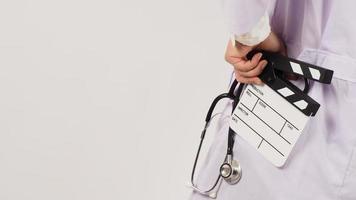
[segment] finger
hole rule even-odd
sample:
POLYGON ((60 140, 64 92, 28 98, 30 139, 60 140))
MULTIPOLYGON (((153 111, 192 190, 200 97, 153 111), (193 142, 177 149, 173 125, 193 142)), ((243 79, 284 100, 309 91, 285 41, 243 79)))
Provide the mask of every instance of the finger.
POLYGON ((261 85, 264 83, 261 81, 262 80, 257 77, 250 78, 244 77, 237 73, 235 73, 235 77, 237 81, 242 82, 240 83, 253 84, 261 85))
POLYGON ((267 66, 268 62, 265 60, 261 60, 263 61, 259 61, 258 65, 254 68, 251 70, 247 72, 242 71, 238 71, 239 74, 244 77, 248 78, 255 77, 261 74, 264 68, 267 66))
POLYGON ((238 62, 235 64, 234 65, 235 69, 239 71, 246 72, 250 71, 255 68, 258 64, 258 63, 262 56, 262 53, 258 53, 254 55, 251 60, 247 61, 243 60, 238 62))

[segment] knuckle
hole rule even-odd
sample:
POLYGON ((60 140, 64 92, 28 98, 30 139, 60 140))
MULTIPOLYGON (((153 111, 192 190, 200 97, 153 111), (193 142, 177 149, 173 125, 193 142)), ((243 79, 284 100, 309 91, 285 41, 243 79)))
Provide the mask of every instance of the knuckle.
POLYGON ((259 67, 259 71, 262 72, 264 68, 264 65, 262 65, 259 67))
POLYGON ((255 69, 256 65, 253 63, 249 63, 251 64, 247 65, 246 70, 249 71, 253 71, 255 69))
POLYGON ((233 68, 234 68, 234 72, 237 74, 241 72, 240 71, 236 65, 232 64, 233 68))
POLYGON ((235 77, 238 81, 239 80, 241 79, 241 75, 235 72, 235 77))
POLYGON ((249 69, 245 69, 245 73, 249 76, 253 76, 255 74, 255 70, 252 68, 253 69, 247 68, 249 69))
POLYGON ((258 76, 258 72, 254 72, 250 74, 251 79, 252 78, 258 76))
POLYGON ((235 63, 233 64, 235 69, 235 70, 239 71, 241 73, 245 72, 243 64, 239 63, 235 63))
POLYGON ((255 76, 257 76, 261 74, 263 70, 262 66, 261 68, 260 66, 257 70, 256 68, 255 76))
POLYGON ((249 84, 254 83, 254 79, 252 78, 251 77, 248 81, 249 84))
POLYGON ((225 53, 224 58, 226 62, 231 63, 229 62, 230 58, 230 57, 228 53, 225 53))
POLYGON ((236 74, 235 76, 236 80, 242 83, 246 82, 245 81, 243 77, 239 74, 236 74))
POLYGON ((244 70, 241 70, 241 66, 239 64, 235 64, 233 65, 235 70, 241 72, 244 70))
POLYGON ((243 72, 246 72, 250 71, 249 66, 247 65, 239 65, 237 66, 239 70, 243 72))

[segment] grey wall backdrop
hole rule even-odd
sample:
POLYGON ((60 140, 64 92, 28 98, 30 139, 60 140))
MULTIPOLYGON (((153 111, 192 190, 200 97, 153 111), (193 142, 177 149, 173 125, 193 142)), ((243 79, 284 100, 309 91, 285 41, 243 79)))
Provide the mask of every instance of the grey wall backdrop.
POLYGON ((184 186, 188 180, 205 114, 214 96, 226 90, 231 69, 222 59, 228 37, 223 20, 220 0, 168 0, 139 1, 121 0, 63 0, 59 1, 39 0, 2 0, 0 4, 0 200, 98 200, 151 199, 180 200, 188 198, 191 191, 184 186))

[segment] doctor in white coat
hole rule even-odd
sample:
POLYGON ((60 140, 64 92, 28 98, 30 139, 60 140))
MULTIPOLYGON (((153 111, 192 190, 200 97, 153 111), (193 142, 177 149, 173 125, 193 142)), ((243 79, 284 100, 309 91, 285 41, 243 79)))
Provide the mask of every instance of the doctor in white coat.
MULTIPOLYGON (((224 0, 224 9, 229 30, 233 36, 233 42, 229 41, 226 53, 226 60, 234 67, 235 77, 239 82, 261 84, 258 76, 266 65, 266 61, 260 59, 257 54, 250 62, 243 57, 252 49, 259 48, 282 53, 287 52, 289 57, 296 58, 334 71, 334 77, 330 86, 312 82, 309 95, 321 104, 320 108, 316 116, 312 118, 303 132, 286 163, 283 167, 277 168, 259 154, 256 150, 236 134, 234 150, 234 156, 239 160, 243 170, 242 180, 235 185, 230 185, 223 181, 217 195, 217 199, 222 200, 331 200, 356 200, 356 20, 356 0, 224 0)), ((216 180, 217 168, 221 162, 221 156, 226 152, 226 142, 231 111, 231 103, 227 103, 224 113, 220 119, 220 126, 217 132, 208 157, 198 176, 197 184, 202 188, 207 187, 216 180)), ((209 199, 209 197, 202 195, 194 190, 190 199, 195 200, 209 199)))

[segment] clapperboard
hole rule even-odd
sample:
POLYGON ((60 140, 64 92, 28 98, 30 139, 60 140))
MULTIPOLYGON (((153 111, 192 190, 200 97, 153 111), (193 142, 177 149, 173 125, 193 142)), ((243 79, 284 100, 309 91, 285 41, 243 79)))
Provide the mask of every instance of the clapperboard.
MULTIPOLYGON (((331 83, 333 71, 274 53, 266 52, 262 51, 263 55, 262 58, 267 60, 268 64, 260 76, 261 80, 265 83, 263 86, 249 84, 245 88, 239 102, 234 111, 231 117, 230 126, 233 130, 250 144, 269 161, 278 167, 283 166, 293 148, 307 123, 310 116, 314 116, 318 111, 320 104, 314 100, 300 89, 287 80, 283 78, 282 73, 285 72, 289 73, 312 80, 327 84, 331 83)), ((248 58, 251 58, 256 52, 248 54, 248 58)))

